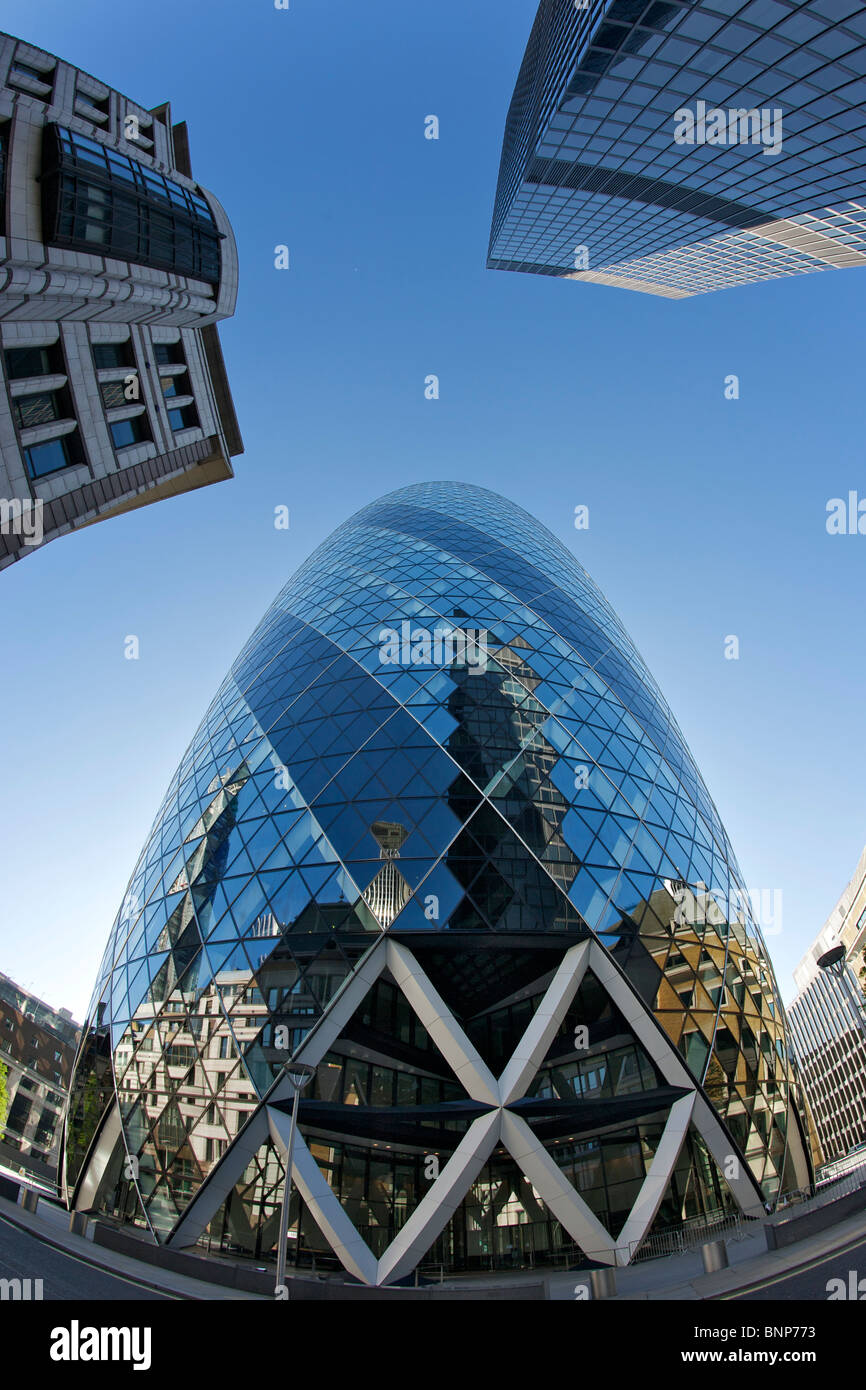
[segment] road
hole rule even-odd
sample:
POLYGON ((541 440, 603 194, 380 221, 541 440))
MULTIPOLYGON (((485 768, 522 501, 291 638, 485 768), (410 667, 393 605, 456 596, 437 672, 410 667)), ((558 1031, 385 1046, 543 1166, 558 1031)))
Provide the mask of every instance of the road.
POLYGON ((0 1216, 0 1279, 43 1279, 43 1300, 105 1301, 110 1300, 147 1300, 170 1301, 168 1297, 122 1276, 109 1274, 85 1261, 46 1244, 0 1216))
POLYGON ((774 1301, 783 1300, 828 1301, 828 1282, 832 1279, 841 1279, 848 1290, 850 1272, 855 1271, 857 1281, 864 1279, 862 1294, 866 1299, 866 1236, 860 1236, 837 1251, 814 1261, 800 1270, 766 1279, 736 1294, 726 1296, 725 1301, 774 1301))

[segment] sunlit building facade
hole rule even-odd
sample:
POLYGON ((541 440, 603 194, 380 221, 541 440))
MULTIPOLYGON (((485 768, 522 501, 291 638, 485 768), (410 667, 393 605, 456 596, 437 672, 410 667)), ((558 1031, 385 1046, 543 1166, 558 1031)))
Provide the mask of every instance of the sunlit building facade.
POLYGON ((818 935, 794 972, 797 993, 788 1010, 792 1047, 799 1065, 805 1096, 826 1161, 840 1159, 866 1141, 866 973, 863 956, 866 939, 866 853, 864 849, 852 877, 818 935), (828 953, 841 957, 828 969, 828 953))
POLYGON ((661 692, 609 604, 571 554, 528 514, 494 494, 465 484, 409 486, 368 506, 339 528, 290 579, 230 669, 171 784, 131 880, 101 965, 76 1068, 65 1152, 70 1205, 144 1227, 173 1247, 203 1244, 228 1255, 274 1258, 291 1088, 286 1062, 303 1062, 315 1072, 300 1101, 289 1236, 291 1266, 342 1269, 369 1284, 388 1284, 430 1264, 453 1272, 539 1266, 560 1261, 626 1264, 650 1234, 762 1211, 781 1191, 809 1185, 810 1169, 773 971, 721 821, 661 692))
POLYGON ((489 250, 489 267, 557 276, 677 298, 777 277, 866 265, 866 6, 856 0, 586 0, 541 0, 507 116, 489 250))
POLYGON ((6 1114, 0 1125, 0 1163, 48 1183, 56 1184, 68 1087, 79 1038, 79 1029, 68 1010, 53 1008, 0 972, 0 1066, 5 1066, 6 1114))

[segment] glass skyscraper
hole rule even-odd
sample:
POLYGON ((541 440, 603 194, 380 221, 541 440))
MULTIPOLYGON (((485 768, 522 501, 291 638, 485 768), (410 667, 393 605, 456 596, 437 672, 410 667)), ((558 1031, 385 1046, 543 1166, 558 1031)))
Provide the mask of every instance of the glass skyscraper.
POLYGON ((866 6, 854 0, 589 0, 583 8, 572 0, 541 0, 507 118, 487 265, 494 268, 568 277, 676 298, 775 277, 866 264, 866 6))
POLYGON ((450 1271, 538 1265, 559 1259, 626 1264, 647 1236, 692 1222, 711 1224, 736 1211, 755 1217, 782 1191, 809 1185, 810 1170, 776 982, 724 827, 664 698, 614 611, 571 553, 528 514, 493 493, 460 483, 405 487, 368 506, 334 532, 288 582, 233 664, 174 776, 132 877, 102 962, 75 1071, 66 1141, 66 1182, 72 1207, 139 1224, 173 1247, 208 1242, 229 1255, 274 1256, 291 1086, 284 1067, 292 1059, 315 1069, 300 1104, 290 1225, 291 1264, 344 1269, 371 1285, 400 1279, 429 1261, 450 1271))

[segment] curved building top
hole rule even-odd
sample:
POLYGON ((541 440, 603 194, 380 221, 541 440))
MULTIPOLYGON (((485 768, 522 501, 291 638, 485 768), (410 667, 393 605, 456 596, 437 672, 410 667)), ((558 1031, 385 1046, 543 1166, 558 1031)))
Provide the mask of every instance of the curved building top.
POLYGON ((231 457, 244 452, 216 327, 236 309, 238 250, 223 206, 193 178, 185 124, 173 124, 168 104, 149 110, 67 62, 11 36, 0 33, 0 496, 12 519, 0 532, 0 569, 34 552, 44 543, 74 528, 232 477, 231 457))
POLYGON ((0 181, 5 192, 0 244, 0 319, 33 319, 36 305, 41 319, 72 317, 130 323, 158 320, 184 327, 203 327, 233 314, 237 295, 237 251, 231 227, 219 202, 193 179, 185 126, 172 124, 169 104, 149 110, 58 57, 0 33, 0 181))
MULTIPOLYGON (((490 1190, 545 1188, 552 1212, 575 1243, 609 1264, 625 1261, 656 1217, 673 1223, 690 1209, 677 1194, 658 1206, 680 1152, 687 1191, 714 1161, 742 1212, 761 1213, 762 1198, 809 1181, 781 1005, 768 958, 720 819, 667 705, 613 609, 569 552, 527 513, 490 491, 447 481, 402 488, 365 507, 328 537, 283 588, 231 667, 180 764, 137 864, 105 953, 76 1068, 68 1125, 67 1182, 75 1207, 146 1222, 159 1237, 183 1246, 216 1229, 258 1253, 271 1238, 238 1217, 233 1192, 253 1153, 281 1140, 287 1054, 316 1074, 298 1119, 307 1208, 346 1268, 371 1284, 396 1279, 438 1238, 452 1211, 451 1167, 442 1171, 448 1201, 423 1203, 418 1155, 439 1123, 443 1155, 451 1152, 456 1105, 477 1107, 465 1142, 479 1166, 502 1137, 490 1190), (594 1218, 586 1153, 606 1142, 635 1144, 635 1181, 610 1198, 605 1227, 594 1218), (408 1246, 356 1164, 378 1164, 382 1143, 401 1168, 383 1180, 414 1224, 408 1246), (647 1198, 643 1155, 657 1154, 665 1115, 664 1174, 647 1198), (360 1191, 377 1227, 367 1246, 345 1223, 364 1220, 360 1191), (138 1164, 134 1197, 117 1178, 124 1153, 138 1164), (372 1090, 357 1068, 374 1067, 372 1090)), ((443 1236, 448 1267, 465 1267, 465 1231, 443 1236)), ((721 1186, 701 1198, 703 1212, 727 1210, 721 1186)), ((535 1210, 546 1248, 558 1239, 535 1210)), ((461 1197, 479 1167, 461 1167, 461 1197)))

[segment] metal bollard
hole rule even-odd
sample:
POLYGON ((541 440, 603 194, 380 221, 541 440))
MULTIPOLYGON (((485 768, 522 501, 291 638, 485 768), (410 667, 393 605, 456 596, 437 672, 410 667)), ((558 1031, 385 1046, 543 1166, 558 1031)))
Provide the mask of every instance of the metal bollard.
POLYGON ((79 1211, 71 1211, 69 1219, 69 1229, 70 1233, 80 1236, 86 1237, 88 1229, 89 1219, 87 1213, 79 1211))
POLYGON ((708 1275, 729 1267, 729 1263, 725 1239, 717 1239, 703 1244, 701 1250, 704 1272, 708 1275))
POLYGON ((23 1209, 31 1213, 36 1214, 38 1206, 40 1194, 36 1190, 27 1188, 21 1188, 21 1205, 23 1209))
POLYGON ((590 1276, 593 1300, 616 1297, 616 1269, 611 1267, 606 1267, 590 1271, 590 1276))

